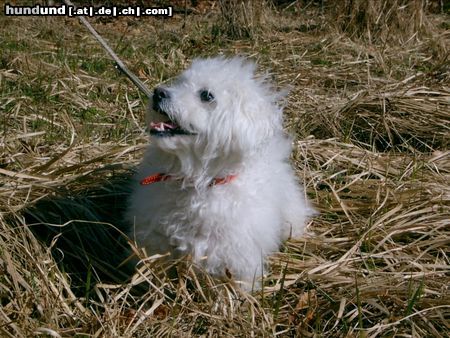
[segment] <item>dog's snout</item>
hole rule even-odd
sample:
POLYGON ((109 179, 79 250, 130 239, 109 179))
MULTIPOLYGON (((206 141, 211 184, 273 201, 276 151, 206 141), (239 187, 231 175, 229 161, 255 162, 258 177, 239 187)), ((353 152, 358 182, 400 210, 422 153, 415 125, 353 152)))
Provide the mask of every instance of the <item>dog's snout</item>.
POLYGON ((168 90, 161 87, 158 87, 154 89, 153 100, 155 103, 159 103, 160 102, 164 99, 168 99, 170 98, 170 94, 168 90))
POLYGON ((166 89, 162 87, 158 87, 154 89, 153 98, 153 103, 152 108, 156 111, 164 115, 167 115, 162 107, 162 101, 165 100, 170 99, 170 92, 166 89))

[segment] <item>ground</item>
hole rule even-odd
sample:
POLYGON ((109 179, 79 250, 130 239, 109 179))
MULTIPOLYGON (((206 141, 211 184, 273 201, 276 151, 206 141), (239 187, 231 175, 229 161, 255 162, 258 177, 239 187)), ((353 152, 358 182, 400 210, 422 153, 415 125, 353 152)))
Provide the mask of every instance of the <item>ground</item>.
MULTIPOLYGON (((447 337, 449 315, 450 157, 449 149, 450 125, 449 15, 428 7, 414 32, 394 26, 371 26, 370 16, 365 18, 367 25, 341 18, 336 11, 308 1, 281 1, 257 14, 256 23, 239 36, 221 20, 223 16, 214 2, 201 1, 184 9, 182 0, 173 18, 92 18, 88 19, 135 74, 151 88, 181 72, 197 56, 242 54, 258 62, 261 73, 268 70, 280 89, 290 90, 285 102, 286 128, 294 137, 293 164, 319 214, 312 221, 304 238, 289 241, 271 260, 271 275, 266 278, 263 289, 250 295, 194 271, 188 263, 180 263, 175 274, 155 258, 147 259, 130 281, 112 283, 101 277, 120 270, 116 261, 104 272, 89 260, 85 271, 76 276, 56 249, 64 236, 43 240, 32 228, 29 215, 52 224, 49 229, 72 229, 116 226, 113 238, 101 243, 120 242, 117 247, 101 247, 107 255, 114 256, 127 242, 120 234, 120 212, 127 193, 125 183, 149 141, 144 126, 145 97, 116 69, 106 53, 75 17, 0 17, 0 119, 0 334, 5 337, 50 336, 145 336, 154 335, 193 336, 320 336, 331 337, 375 336, 447 337), (99 222, 93 223, 89 213, 100 206, 104 209, 99 222)), ((85 233, 89 246, 99 251, 100 240, 85 233)))

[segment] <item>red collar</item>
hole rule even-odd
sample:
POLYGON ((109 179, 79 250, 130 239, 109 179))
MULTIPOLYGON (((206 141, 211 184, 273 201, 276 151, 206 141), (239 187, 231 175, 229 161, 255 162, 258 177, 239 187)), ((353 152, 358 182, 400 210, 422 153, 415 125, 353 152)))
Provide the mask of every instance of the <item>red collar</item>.
MULTIPOLYGON (((140 181, 141 186, 142 185, 147 185, 159 182, 170 180, 178 180, 179 178, 163 173, 158 173, 146 177, 140 181)), ((228 175, 228 176, 221 178, 214 178, 210 184, 209 186, 212 187, 212 186, 226 184, 231 182, 237 178, 237 175, 228 175)))

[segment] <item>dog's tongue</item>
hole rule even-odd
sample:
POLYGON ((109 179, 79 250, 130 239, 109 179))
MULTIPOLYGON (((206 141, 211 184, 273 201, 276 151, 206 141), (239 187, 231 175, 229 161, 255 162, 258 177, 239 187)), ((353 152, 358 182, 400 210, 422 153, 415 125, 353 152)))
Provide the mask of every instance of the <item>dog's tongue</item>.
POLYGON ((150 129, 152 130, 161 131, 172 130, 177 128, 178 127, 176 124, 169 122, 160 122, 156 123, 152 122, 150 124, 150 129))

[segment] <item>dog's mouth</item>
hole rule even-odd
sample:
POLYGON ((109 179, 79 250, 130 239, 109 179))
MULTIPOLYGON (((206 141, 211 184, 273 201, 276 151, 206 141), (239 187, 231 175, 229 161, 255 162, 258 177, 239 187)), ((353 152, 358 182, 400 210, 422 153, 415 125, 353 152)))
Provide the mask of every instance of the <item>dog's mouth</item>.
POLYGON ((150 135, 158 137, 169 137, 179 135, 196 135, 196 133, 191 132, 184 129, 170 118, 168 113, 162 109, 159 105, 154 104, 153 107, 154 110, 167 118, 166 122, 151 122, 149 128, 150 135))
POLYGON ((167 137, 179 135, 195 135, 194 133, 187 131, 182 128, 177 124, 171 121, 166 121, 168 122, 152 122, 151 121, 149 130, 151 135, 159 137, 167 137))

